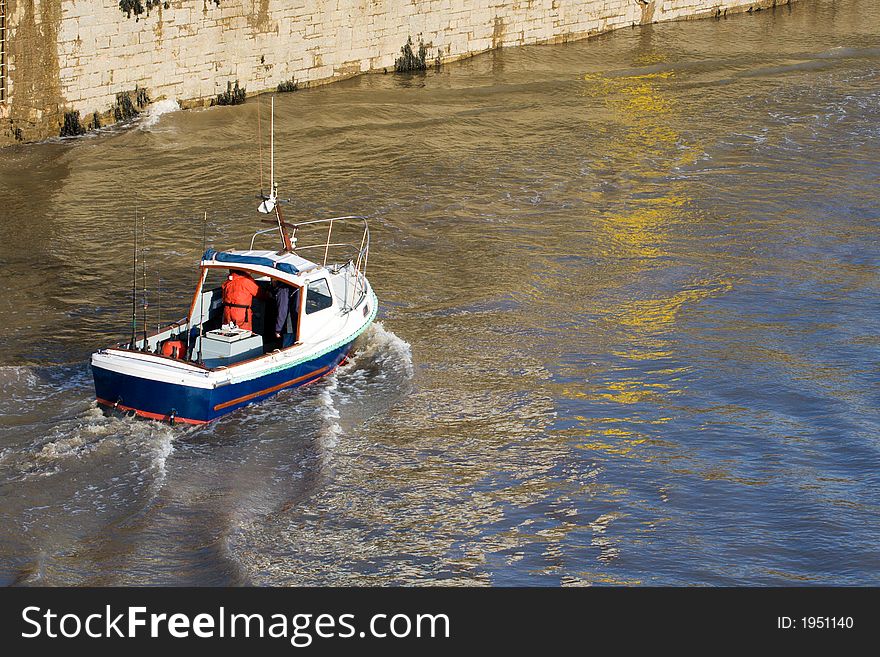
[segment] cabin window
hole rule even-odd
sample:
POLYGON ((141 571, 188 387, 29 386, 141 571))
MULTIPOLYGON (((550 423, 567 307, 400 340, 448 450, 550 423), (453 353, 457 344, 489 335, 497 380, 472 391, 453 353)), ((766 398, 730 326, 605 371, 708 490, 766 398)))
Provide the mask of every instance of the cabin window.
POLYGON ((310 314, 330 307, 332 304, 332 298, 327 280, 325 279, 320 279, 310 283, 308 287, 306 302, 306 314, 310 314))
POLYGON ((6 0, 0 0, 0 103, 5 103, 7 94, 7 66, 6 43, 6 0))

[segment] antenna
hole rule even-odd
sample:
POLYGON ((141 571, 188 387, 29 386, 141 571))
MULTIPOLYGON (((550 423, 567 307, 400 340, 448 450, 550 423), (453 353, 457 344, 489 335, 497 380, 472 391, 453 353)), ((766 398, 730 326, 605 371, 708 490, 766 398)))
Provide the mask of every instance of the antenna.
MULTIPOLYGON (((286 231, 287 226, 281 214, 277 197, 277 184, 274 177, 274 95, 271 100, 271 118, 270 122, 271 128, 270 155, 271 163, 270 172, 271 178, 270 182, 271 188, 268 198, 261 191, 261 197, 263 201, 258 207, 258 211, 265 214, 272 214, 274 211, 282 243, 282 251, 278 253, 293 251, 293 246, 291 240, 286 231)), ((265 222, 271 223, 270 219, 265 222)))
MULTIPOLYGON (((269 196, 267 197, 261 193, 261 197, 263 201, 258 207, 259 212, 265 214, 271 214, 274 212, 282 243, 282 250, 278 253, 293 252, 293 243, 287 233, 288 226, 285 222, 281 213, 277 196, 277 184, 274 177, 274 95, 271 104, 271 135, 270 150, 271 166, 270 170, 271 178, 271 188, 269 196)), ((267 223, 272 223, 271 220, 263 220, 267 223)))
POLYGON ((274 198, 275 194, 275 190, 276 190, 274 174, 274 94, 271 99, 271 146, 270 144, 271 152, 270 156, 271 160, 271 193, 274 198))
POLYGON ((260 196, 264 197, 263 170, 263 160, 262 141, 261 118, 261 112, 262 104, 259 95, 257 99, 258 136, 259 152, 259 162, 260 184, 260 196))
POLYGON ((277 190, 274 177, 274 97, 273 95, 271 107, 271 132, 270 155, 271 162, 270 167, 271 176, 270 185, 270 192, 268 198, 263 194, 262 187, 262 173, 261 176, 261 197, 263 201, 258 207, 258 211, 265 214, 270 214, 276 209, 277 203, 277 190))

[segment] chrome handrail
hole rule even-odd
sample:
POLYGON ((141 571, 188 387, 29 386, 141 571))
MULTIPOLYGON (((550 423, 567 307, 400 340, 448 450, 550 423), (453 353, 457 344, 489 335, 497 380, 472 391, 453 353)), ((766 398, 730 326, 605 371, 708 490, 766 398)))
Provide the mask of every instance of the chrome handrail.
MULTIPOLYGON (((349 258, 347 263, 343 267, 353 265, 356 284, 356 291, 361 292, 358 300, 352 307, 359 305, 366 293, 366 281, 365 274, 369 255, 370 239, 370 232, 367 217, 359 215, 346 215, 285 224, 292 232, 293 253, 303 250, 324 248, 324 256, 321 265, 326 267, 330 248, 347 246, 352 248, 356 253, 356 258, 349 258), (362 238, 359 247, 355 247, 355 243, 345 242, 334 243, 330 241, 333 229, 334 223, 354 220, 359 220, 363 226, 362 238), (296 234, 300 228, 319 224, 327 224, 327 234, 326 239, 302 246, 296 246, 296 234)), ((255 232, 252 237, 250 247, 253 251, 257 236, 276 232, 278 227, 272 227, 255 232)))
POLYGON ((261 230, 254 233, 252 237, 250 246, 250 250, 254 250, 254 246, 255 240, 258 235, 264 234, 276 231, 278 227, 273 227, 267 229, 261 230))
MULTIPOLYGON (((305 221, 294 223, 288 223, 287 227, 291 228, 294 236, 300 228, 324 223, 329 225, 326 240, 305 246, 294 246, 293 251, 323 246, 327 250, 332 246, 354 246, 349 243, 331 243, 330 239, 334 223, 349 220, 359 220, 363 226, 363 233, 360 247, 357 251, 357 268, 360 269, 360 263, 363 259, 365 264, 369 251, 370 235, 368 222, 366 217, 358 215, 339 216, 305 221)), ((258 236, 276 231, 278 227, 274 227, 256 231, 252 236, 250 248, 254 249, 255 241, 258 236)), ((326 251, 322 266, 326 266, 327 255, 326 251)))

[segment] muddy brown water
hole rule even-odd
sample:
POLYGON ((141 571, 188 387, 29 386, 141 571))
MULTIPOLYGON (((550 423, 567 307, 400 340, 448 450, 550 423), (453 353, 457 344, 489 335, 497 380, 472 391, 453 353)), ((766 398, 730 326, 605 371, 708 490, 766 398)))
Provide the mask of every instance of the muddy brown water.
POLYGON ((0 151, 0 258, 4 280, 0 342, 0 582, 28 584, 420 584, 561 585, 574 584, 878 584, 880 265, 880 8, 876 3, 819 0, 743 16, 629 29, 574 44, 504 49, 418 76, 373 75, 276 98, 277 175, 290 218, 368 214, 374 236, 368 275, 381 301, 380 320, 349 365, 327 379, 194 430, 104 416, 94 405, 87 355, 128 334, 131 217, 147 216, 151 322, 181 316, 194 286, 203 211, 209 212, 208 243, 217 248, 243 246, 257 226, 256 104, 146 116, 126 129, 0 151))

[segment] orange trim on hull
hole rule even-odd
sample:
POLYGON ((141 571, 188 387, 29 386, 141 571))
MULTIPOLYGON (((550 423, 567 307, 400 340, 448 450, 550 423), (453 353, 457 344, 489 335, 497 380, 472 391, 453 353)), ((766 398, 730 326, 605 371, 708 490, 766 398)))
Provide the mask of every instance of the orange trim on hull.
POLYGON ((213 410, 218 411, 228 407, 254 399, 261 396, 275 392, 309 378, 314 377, 319 377, 325 374, 333 368, 329 365, 294 379, 282 383, 275 386, 234 399, 214 406, 213 410))
MULTIPOLYGON (((98 403, 124 412, 133 411, 139 416, 149 419, 164 421, 170 421, 170 415, 166 415, 145 411, 115 403, 101 398, 95 398, 98 403)), ((174 421, 189 424, 198 425, 207 424, 207 420, 197 420, 175 416, 174 421)))

